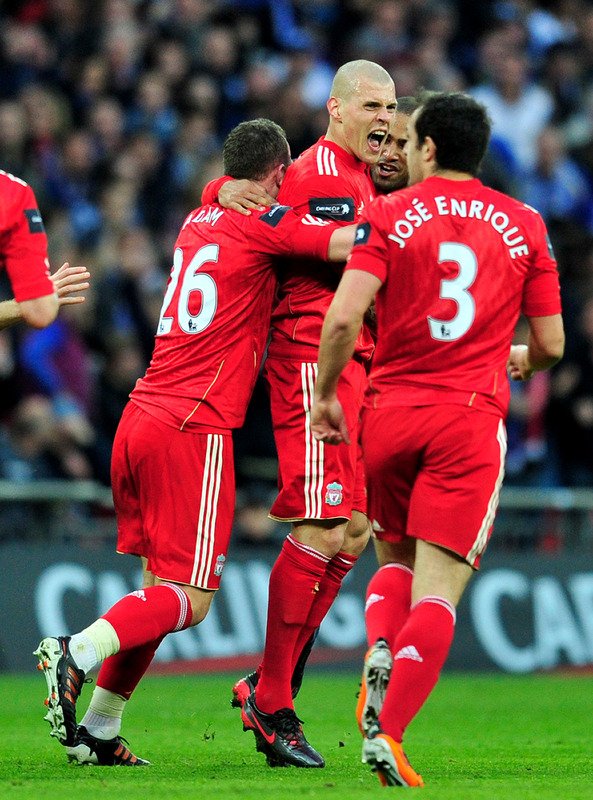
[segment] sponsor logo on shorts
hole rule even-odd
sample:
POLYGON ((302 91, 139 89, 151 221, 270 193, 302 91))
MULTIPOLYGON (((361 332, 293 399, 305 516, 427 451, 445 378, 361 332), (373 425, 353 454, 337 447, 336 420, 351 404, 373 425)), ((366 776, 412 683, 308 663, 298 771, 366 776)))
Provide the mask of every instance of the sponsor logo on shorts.
POLYGON ((343 487, 340 483, 336 482, 332 482, 326 486, 326 490, 325 501, 328 505, 332 506, 336 506, 341 504, 343 500, 343 487))
POLYGON ((143 589, 139 589, 141 590, 136 590, 130 593, 131 596, 133 596, 137 597, 146 603, 147 599, 145 593, 143 589))
POLYGON ((214 575, 219 576, 221 575, 225 565, 226 560, 225 555, 221 554, 216 557, 216 564, 214 568, 214 575))
POLYGON ((376 519, 373 519, 371 527, 372 527, 372 531, 376 533, 381 532, 385 532, 385 530, 381 525, 376 519))

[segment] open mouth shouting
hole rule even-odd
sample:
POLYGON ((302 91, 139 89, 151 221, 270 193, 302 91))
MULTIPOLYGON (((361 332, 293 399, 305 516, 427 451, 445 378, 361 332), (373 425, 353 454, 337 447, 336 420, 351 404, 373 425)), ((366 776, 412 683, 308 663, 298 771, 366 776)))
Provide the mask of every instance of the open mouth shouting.
POLYGON ((383 161, 381 160, 377 163, 376 168, 377 172, 382 176, 380 177, 389 178, 398 175, 401 171, 401 167, 397 162, 389 161, 383 161))
POLYGON ((370 133, 367 138, 368 147, 372 153, 378 156, 381 151, 383 145, 388 134, 388 130, 385 128, 379 128, 370 133))

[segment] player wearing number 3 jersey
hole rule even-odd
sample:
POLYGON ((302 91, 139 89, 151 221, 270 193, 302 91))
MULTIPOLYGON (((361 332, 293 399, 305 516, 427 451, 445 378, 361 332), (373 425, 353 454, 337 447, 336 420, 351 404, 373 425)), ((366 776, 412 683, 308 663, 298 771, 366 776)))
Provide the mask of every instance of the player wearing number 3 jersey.
MULTIPOLYGON (((330 223, 300 219, 288 206, 275 206, 248 217, 214 204, 195 209, 184 222, 175 246, 172 271, 162 307, 151 364, 132 392, 115 437, 112 460, 112 484, 118 528, 118 551, 142 556, 145 568, 144 588, 124 597, 89 627, 74 636, 43 639, 37 652, 49 685, 48 718, 54 735, 69 748, 70 757, 82 763, 133 765, 145 764, 121 744, 119 733, 123 708, 165 635, 199 623, 207 613, 225 564, 235 502, 231 429, 242 424, 261 361, 269 329, 272 301, 276 283, 271 257, 301 255, 339 261, 345 259, 353 240, 354 228, 338 230, 330 223), (75 704, 87 671, 103 660, 95 691, 81 726, 76 725, 75 704)), ((283 130, 270 120, 255 120, 238 125, 228 136, 223 149, 226 170, 232 177, 259 180, 275 198, 291 158, 283 130)))
POLYGON ((427 96, 409 120, 406 150, 411 187, 379 199, 363 214, 349 263, 325 320, 320 346, 318 380, 311 418, 314 434, 325 443, 342 442, 348 435, 336 389, 339 374, 350 358, 364 312, 376 295, 377 343, 363 412, 362 445, 367 478, 369 511, 376 537, 393 545, 394 577, 367 598, 367 603, 383 602, 390 632, 389 642, 381 638, 367 653, 358 717, 365 739, 362 756, 386 785, 420 785, 422 781, 406 760, 401 745, 404 731, 434 687, 452 642, 457 604, 488 543, 503 478, 506 441, 504 422, 509 402, 508 370, 512 379, 528 379, 534 370, 550 368, 563 354, 564 341, 557 270, 542 218, 535 210, 485 186, 475 177, 488 142, 490 125, 484 108, 465 94, 427 96), (511 345, 519 313, 526 315, 530 329, 528 346, 511 345))

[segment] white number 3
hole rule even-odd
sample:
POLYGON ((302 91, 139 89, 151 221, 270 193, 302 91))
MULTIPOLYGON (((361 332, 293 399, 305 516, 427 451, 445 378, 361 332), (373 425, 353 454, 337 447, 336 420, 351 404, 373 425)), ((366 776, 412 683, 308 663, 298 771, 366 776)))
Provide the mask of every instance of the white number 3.
MULTIPOLYGON (((193 334, 201 333, 210 325, 216 312, 218 300, 217 285, 211 275, 199 272, 200 268, 206 263, 218 262, 219 246, 214 244, 210 244, 201 248, 193 257, 185 270, 177 305, 177 318, 179 326, 184 333, 193 334), (201 306, 199 312, 193 315, 189 312, 190 294, 197 291, 201 294, 201 306)), ((167 334, 171 332, 175 316, 166 315, 176 290, 183 264, 183 251, 178 247, 174 253, 173 265, 170 281, 164 298, 157 330, 157 336, 167 334)))
POLYGON ((449 242, 442 242, 439 248, 439 263, 448 262, 455 262, 459 268, 459 273, 455 278, 442 280, 440 286, 440 298, 445 299, 452 299, 457 305, 457 312, 451 320, 442 320, 431 317, 427 318, 432 338, 443 341, 452 341, 460 338, 470 329, 475 317, 475 302, 473 296, 467 291, 474 282, 477 272, 477 257, 471 248, 464 244, 449 242))

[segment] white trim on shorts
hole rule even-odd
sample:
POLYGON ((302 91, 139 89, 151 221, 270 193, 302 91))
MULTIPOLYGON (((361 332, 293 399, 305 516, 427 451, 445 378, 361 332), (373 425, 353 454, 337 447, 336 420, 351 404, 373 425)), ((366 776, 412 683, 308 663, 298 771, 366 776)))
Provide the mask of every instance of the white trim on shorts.
POLYGON ((219 494, 221 485, 223 465, 224 435, 216 434, 208 434, 206 454, 204 465, 199 515, 196 533, 196 546, 190 584, 200 586, 206 585, 211 572, 214 548, 219 494))
POLYGON ((505 459, 507 448, 507 439, 504 421, 500 420, 498 426, 497 435, 500 451, 500 463, 499 472, 495 484, 493 492, 489 500, 486 513, 481 524, 475 541, 466 558, 468 563, 473 566, 476 560, 485 550, 488 540, 488 533, 493 524, 499 501, 499 498, 504 476, 505 459))
POLYGON ((304 470, 305 474, 304 491, 305 519, 313 519, 322 518, 323 514, 324 455, 324 443, 317 440, 314 436, 311 429, 310 411, 313 403, 315 386, 317 375, 317 362, 302 362, 301 367, 301 378, 303 397, 303 406, 305 413, 305 459, 304 470))

